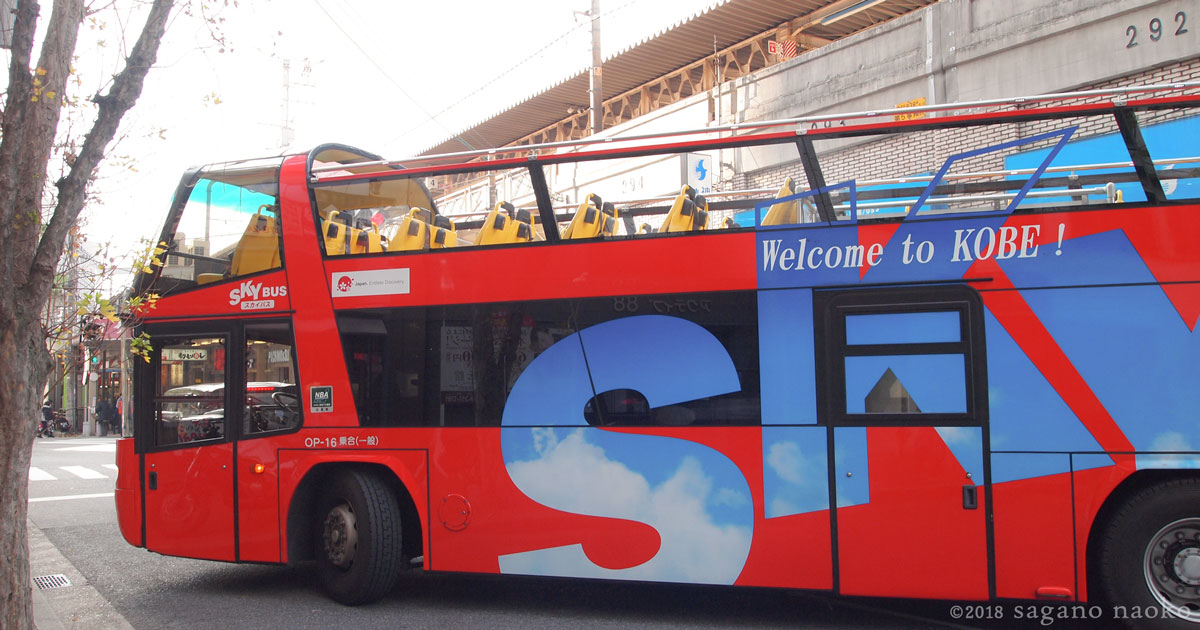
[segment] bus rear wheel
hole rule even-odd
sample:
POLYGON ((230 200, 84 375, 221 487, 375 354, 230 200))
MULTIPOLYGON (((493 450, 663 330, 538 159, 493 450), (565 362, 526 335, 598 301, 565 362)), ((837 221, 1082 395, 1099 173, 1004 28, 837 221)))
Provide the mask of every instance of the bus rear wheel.
POLYGON ((1099 559, 1103 592, 1110 606, 1135 627, 1156 627, 1200 630, 1200 479, 1187 478, 1147 487, 1130 498, 1115 514, 1102 540, 1099 559), (1134 621, 1127 616, 1135 614, 1141 619, 1134 621))
POLYGON ((397 499, 388 484, 371 473, 355 470, 339 471, 327 481, 317 504, 314 542, 318 573, 323 586, 331 598, 343 604, 355 605, 373 602, 387 594, 396 584, 401 566, 401 517, 397 499))

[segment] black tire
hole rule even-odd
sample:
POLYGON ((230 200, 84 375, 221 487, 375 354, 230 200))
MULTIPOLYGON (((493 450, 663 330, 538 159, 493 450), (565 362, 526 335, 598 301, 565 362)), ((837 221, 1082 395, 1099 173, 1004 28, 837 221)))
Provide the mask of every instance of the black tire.
POLYGON ((401 518, 397 498, 387 483, 371 473, 354 470, 339 471, 328 480, 317 503, 314 539, 318 574, 325 590, 332 599, 348 606, 373 602, 388 594, 396 584, 401 568, 401 518))
POLYGON ((1200 630, 1200 479, 1189 478, 1174 480, 1145 488, 1134 495, 1116 510, 1100 542, 1098 568, 1102 593, 1112 613, 1132 628, 1172 628, 1200 630))

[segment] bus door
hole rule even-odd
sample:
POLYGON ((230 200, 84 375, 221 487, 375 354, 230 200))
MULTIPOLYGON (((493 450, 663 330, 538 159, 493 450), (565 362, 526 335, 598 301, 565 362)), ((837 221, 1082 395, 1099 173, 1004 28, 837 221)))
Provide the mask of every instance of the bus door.
POLYGON ((250 320, 242 328, 241 355, 237 365, 241 375, 242 392, 238 428, 236 494, 238 507, 237 514, 238 560, 253 562, 281 562, 277 452, 278 446, 274 440, 260 439, 297 430, 300 426, 301 406, 296 381, 296 367, 292 329, 289 322, 274 320, 250 320))
POLYGON ((986 381, 982 305, 976 292, 966 286, 928 286, 908 288, 817 293, 816 301, 819 378, 821 415, 830 429, 830 471, 834 503, 836 567, 840 594, 965 599, 988 597, 990 580, 986 452, 988 445, 986 381))
POLYGON ((216 328, 211 326, 201 329, 184 329, 177 326, 148 328, 153 349, 150 363, 139 370, 136 440, 144 457, 142 467, 145 543, 147 549, 169 555, 235 561, 234 459, 235 452, 230 429, 237 406, 230 404, 231 392, 237 389, 241 376, 231 369, 230 349, 235 347, 232 327, 216 328))

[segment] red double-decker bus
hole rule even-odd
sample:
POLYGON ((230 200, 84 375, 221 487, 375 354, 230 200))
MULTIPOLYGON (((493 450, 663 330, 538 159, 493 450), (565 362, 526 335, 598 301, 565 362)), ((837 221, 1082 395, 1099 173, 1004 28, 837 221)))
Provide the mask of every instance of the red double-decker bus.
POLYGON ((117 509, 127 542, 166 555, 263 564, 315 560, 331 597, 352 605, 385 596, 405 569, 783 587, 868 596, 1109 602, 1108 614, 1184 625, 1200 619, 1200 436, 1195 397, 1200 307, 1200 181, 1196 85, 1175 85, 828 116, 390 161, 349 147, 328 144, 303 154, 209 165, 183 175, 162 233, 166 264, 138 278, 137 291, 162 295, 141 326, 154 343, 151 359, 135 371, 135 434, 118 444, 117 509))

